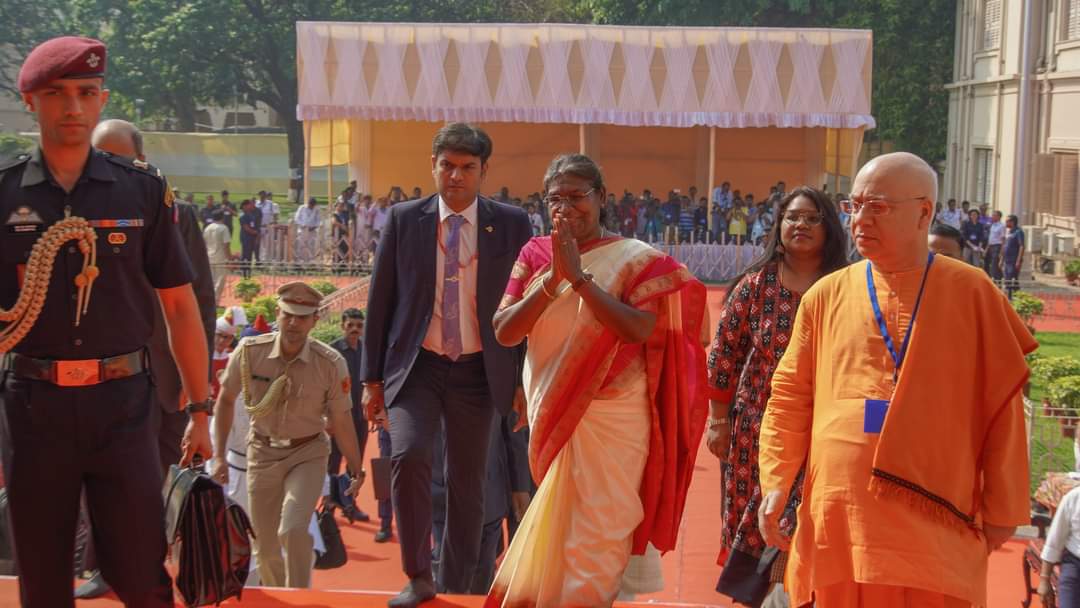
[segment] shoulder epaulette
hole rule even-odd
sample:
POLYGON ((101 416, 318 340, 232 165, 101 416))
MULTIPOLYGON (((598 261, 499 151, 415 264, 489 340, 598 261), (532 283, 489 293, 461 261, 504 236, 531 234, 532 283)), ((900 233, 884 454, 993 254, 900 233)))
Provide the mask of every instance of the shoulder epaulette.
POLYGON ((271 343, 277 338, 277 332, 270 332, 268 333, 255 336, 250 336, 244 339, 249 345, 255 345, 271 343))
POLYGON ((0 172, 2 172, 26 163, 31 158, 30 154, 23 153, 11 158, 0 160, 0 172))
POLYGON ((130 159, 102 151, 98 150, 106 159, 115 164, 125 168, 132 169, 164 182, 164 177, 156 167, 145 161, 134 159, 130 159))

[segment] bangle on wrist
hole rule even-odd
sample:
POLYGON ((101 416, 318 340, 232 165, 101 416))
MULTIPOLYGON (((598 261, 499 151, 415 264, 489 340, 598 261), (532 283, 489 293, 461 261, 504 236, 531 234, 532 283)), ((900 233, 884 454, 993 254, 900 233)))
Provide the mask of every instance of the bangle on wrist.
POLYGON ((385 385, 383 380, 375 380, 371 381, 365 381, 361 383, 365 387, 371 387, 369 388, 377 387, 381 388, 385 385))
POLYGON ((554 300, 557 298, 557 294, 553 294, 549 292, 546 284, 546 280, 541 280, 541 289, 546 297, 550 300, 554 300))
POLYGON ((708 428, 712 428, 716 426, 726 425, 730 424, 730 420, 726 417, 720 418, 709 417, 707 423, 708 428))

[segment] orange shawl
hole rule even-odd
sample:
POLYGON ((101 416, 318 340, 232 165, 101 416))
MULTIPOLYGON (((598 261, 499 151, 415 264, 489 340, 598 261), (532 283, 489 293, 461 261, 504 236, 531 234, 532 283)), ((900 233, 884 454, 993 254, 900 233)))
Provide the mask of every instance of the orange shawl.
MULTIPOLYGON (((925 296, 876 450, 870 488, 877 496, 904 499, 936 522, 979 529, 983 520, 1000 525, 1023 524, 1028 517, 1026 445, 1016 445, 986 448, 994 443, 988 432, 1000 417, 1023 417, 1015 398, 1030 376, 1024 356, 1039 346, 1004 296, 984 275, 975 276, 968 266, 938 255, 928 275, 925 296), (999 495, 985 496, 986 488, 996 488, 999 495), (1016 467, 1026 468, 1022 476, 1016 467)), ((866 315, 872 314, 868 303, 866 315)))

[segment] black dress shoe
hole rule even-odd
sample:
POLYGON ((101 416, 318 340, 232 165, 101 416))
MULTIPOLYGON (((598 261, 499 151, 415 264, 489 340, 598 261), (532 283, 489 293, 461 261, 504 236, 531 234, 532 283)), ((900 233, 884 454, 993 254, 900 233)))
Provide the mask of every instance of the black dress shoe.
POLYGON ((93 599, 103 596, 111 591, 111 588, 104 578, 99 570, 94 573, 92 577, 75 589, 74 594, 74 599, 93 599))
POLYGON ((392 532, 388 529, 381 529, 374 535, 374 541, 377 543, 385 543, 389 541, 392 537, 392 532))
POLYGON ((417 608, 422 603, 434 599, 436 595, 435 587, 433 581, 429 578, 421 577, 411 579, 402 592, 388 601, 388 608, 417 608))
POLYGON ((351 524, 354 521, 364 522, 365 523, 370 521, 370 516, 358 508, 352 506, 342 508, 343 515, 348 519, 351 524))

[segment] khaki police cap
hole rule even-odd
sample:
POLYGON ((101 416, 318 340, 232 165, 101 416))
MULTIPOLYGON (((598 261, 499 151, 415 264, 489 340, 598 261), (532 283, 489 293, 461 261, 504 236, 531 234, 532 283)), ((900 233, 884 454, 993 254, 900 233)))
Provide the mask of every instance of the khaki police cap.
POLYGON ((304 316, 312 314, 318 311, 322 301, 322 294, 304 282, 294 281, 281 286, 277 291, 279 307, 285 312, 293 315, 304 316))

